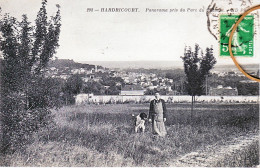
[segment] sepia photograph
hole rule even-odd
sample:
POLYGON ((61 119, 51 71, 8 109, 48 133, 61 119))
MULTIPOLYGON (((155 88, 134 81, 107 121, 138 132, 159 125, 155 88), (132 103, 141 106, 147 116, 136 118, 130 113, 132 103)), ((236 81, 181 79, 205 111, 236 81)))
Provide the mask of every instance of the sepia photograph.
POLYGON ((259 97, 260 43, 260 1, 254 0, 104 0, 0 0, 0 167, 259 167, 259 113, 260 101, 259 97))

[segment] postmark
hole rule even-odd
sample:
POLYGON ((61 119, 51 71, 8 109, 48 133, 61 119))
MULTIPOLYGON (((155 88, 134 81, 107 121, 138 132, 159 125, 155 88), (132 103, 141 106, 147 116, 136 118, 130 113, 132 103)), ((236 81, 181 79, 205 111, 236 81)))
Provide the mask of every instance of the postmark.
MULTIPOLYGON (((231 45, 234 56, 238 56, 253 57, 254 53, 254 16, 252 15, 247 15, 241 22, 234 33, 232 40, 232 44, 231 45)), ((220 33, 219 37, 220 41, 220 52, 219 50, 220 56, 230 56, 228 48, 228 43, 231 31, 233 28, 236 22, 239 18, 241 16, 237 15, 220 15, 219 19, 220 21, 220 33)))
MULTIPOLYGON (((216 40, 220 41, 220 28, 219 19, 220 15, 224 14, 229 15, 240 15, 245 11, 254 5, 253 0, 212 0, 210 4, 208 6, 206 14, 207 16, 207 28, 209 32, 216 40)), ((259 12, 257 11, 252 12, 252 14, 253 16, 254 14, 254 21, 255 25, 258 24, 259 24, 259 12)))

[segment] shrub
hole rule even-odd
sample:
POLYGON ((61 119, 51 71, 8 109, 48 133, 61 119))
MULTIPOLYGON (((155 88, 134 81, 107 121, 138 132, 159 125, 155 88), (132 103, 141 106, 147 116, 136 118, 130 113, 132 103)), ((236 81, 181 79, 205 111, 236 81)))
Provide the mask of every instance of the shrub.
POLYGON ((18 149, 22 149, 26 144, 30 142, 30 137, 34 132, 40 128, 47 126, 54 122, 52 120, 53 117, 50 110, 47 108, 36 108, 28 110, 26 108, 26 100, 24 94, 20 93, 12 93, 3 98, 2 114, 1 119, 2 117, 2 126, 3 134, 2 143, 2 147, 1 151, 5 153, 11 153, 18 149))

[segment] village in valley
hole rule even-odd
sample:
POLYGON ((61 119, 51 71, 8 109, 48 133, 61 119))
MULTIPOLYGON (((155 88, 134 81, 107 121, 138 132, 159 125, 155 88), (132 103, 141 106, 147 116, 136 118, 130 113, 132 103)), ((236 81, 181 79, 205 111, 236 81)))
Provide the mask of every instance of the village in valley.
MULTIPOLYGON (((77 63, 72 60, 60 59, 50 61, 46 75, 48 77, 60 79, 66 81, 73 76, 78 76, 82 84, 81 88, 77 92, 77 94, 82 93, 86 93, 96 95, 152 95, 156 92, 160 92, 161 95, 187 95, 184 86, 185 76, 182 69, 165 70, 153 69, 114 69, 103 67, 99 65, 94 65, 77 63)), ((236 71, 219 71, 217 68, 212 70, 210 75, 206 78, 204 95, 219 96, 254 95, 258 95, 258 87, 257 82, 254 82, 247 79, 240 73, 236 71)), ((259 74, 259 70, 253 74, 259 74)))

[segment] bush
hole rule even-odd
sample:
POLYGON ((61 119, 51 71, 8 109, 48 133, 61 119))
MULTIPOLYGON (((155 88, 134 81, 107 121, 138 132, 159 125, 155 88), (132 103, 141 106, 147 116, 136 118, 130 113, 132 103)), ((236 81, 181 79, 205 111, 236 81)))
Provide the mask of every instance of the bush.
POLYGON ((29 143, 31 138, 30 138, 33 133, 39 129, 45 127, 53 122, 52 119, 53 117, 49 109, 55 107, 60 107, 61 105, 60 92, 61 94, 61 86, 58 80, 36 76, 30 78, 32 82, 25 87, 21 86, 17 91, 7 90, 8 86, 5 82, 5 87, 1 87, 1 121, 2 133, 1 152, 6 153, 11 153, 18 149, 22 149, 25 145, 29 143))
POLYGON ((53 117, 50 110, 46 108, 35 108, 30 110, 26 110, 26 100, 24 94, 20 93, 12 93, 3 98, 2 114, 1 119, 2 117, 2 126, 3 134, 1 151, 4 153, 11 153, 18 149, 22 149, 26 144, 30 142, 30 137, 34 132, 40 128, 44 127, 53 123, 52 119, 53 117))

